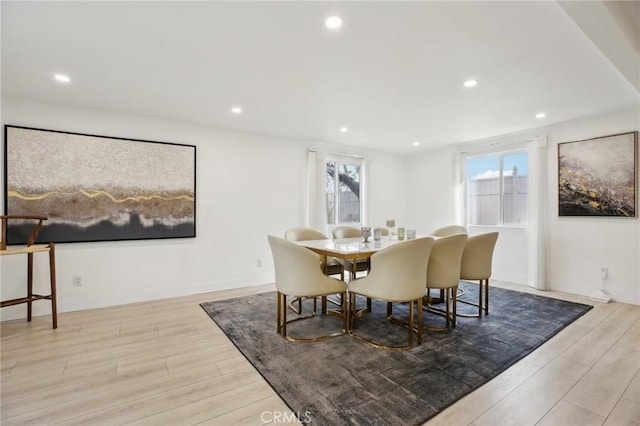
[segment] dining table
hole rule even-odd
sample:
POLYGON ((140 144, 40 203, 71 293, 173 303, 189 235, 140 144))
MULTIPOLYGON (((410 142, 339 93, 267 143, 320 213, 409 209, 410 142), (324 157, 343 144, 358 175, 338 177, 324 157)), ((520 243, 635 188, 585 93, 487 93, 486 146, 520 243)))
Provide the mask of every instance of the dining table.
MULTIPOLYGON (((378 241, 374 241, 370 239, 366 241, 361 237, 355 237, 353 238, 330 239, 298 241, 295 243, 307 248, 321 256, 321 265, 326 275, 327 269, 327 258, 332 257, 350 262, 354 277, 357 270, 357 261, 363 259, 369 262, 372 255, 381 250, 403 241, 396 238, 384 237, 378 241)), ((322 312, 327 314, 326 298, 322 299, 322 312)), ((366 310, 361 311, 371 312, 371 299, 367 299, 367 303, 366 310)))
MULTIPOLYGON (((310 240, 297 241, 296 244, 303 246, 320 255, 322 268, 325 273, 327 272, 327 259, 330 257, 350 261, 352 268, 353 276, 355 276, 357 266, 356 262, 360 259, 365 259, 368 263, 372 255, 381 250, 404 241, 396 237, 386 236, 377 242, 371 239, 366 241, 361 237, 334 239, 310 240)), ((444 295, 441 291, 439 297, 435 297, 427 296, 430 302, 440 302, 444 300, 444 295)), ((326 298, 323 298, 322 305, 322 312, 327 313, 326 298)), ((367 298, 367 312, 371 312, 371 300, 367 298)))
POLYGON ((351 261, 354 275, 356 271, 356 261, 359 259, 368 259, 378 251, 395 244, 401 242, 401 240, 385 237, 379 241, 370 241, 365 242, 362 237, 356 237, 354 238, 330 239, 317 240, 297 241, 296 243, 313 251, 321 256, 323 269, 326 271, 327 259, 329 257, 351 261))

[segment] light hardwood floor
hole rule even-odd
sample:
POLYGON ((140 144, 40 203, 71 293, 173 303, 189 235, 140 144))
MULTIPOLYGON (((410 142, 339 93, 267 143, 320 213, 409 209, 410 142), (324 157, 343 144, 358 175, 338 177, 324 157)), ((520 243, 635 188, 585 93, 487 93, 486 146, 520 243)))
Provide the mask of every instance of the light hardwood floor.
MULTIPOLYGON (((50 317, 37 317, 30 324, 23 320, 2 322, 1 327, 1 402, 0 421, 2 425, 48 424, 83 425, 139 424, 154 425, 164 424, 259 425, 272 422, 275 414, 287 412, 287 407, 198 305, 202 302, 273 290, 272 285, 60 314, 58 330, 51 330, 50 317)), ((606 304, 591 302, 595 307, 529 356, 429 421, 426 425, 640 425, 640 307, 616 303, 606 304)), ((543 292, 548 296, 589 303, 588 298, 553 292, 543 292)), ((491 282, 496 285, 532 292, 529 288, 491 282)))

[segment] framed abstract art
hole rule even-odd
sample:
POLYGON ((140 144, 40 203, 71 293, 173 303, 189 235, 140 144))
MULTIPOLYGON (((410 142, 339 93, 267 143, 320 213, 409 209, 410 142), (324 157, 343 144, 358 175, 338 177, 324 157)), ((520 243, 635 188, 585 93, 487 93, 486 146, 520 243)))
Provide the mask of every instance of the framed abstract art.
POLYGON ((558 143, 558 166, 559 216, 597 216, 631 218, 637 217, 637 187, 638 133, 637 131, 572 142, 558 143))
MULTIPOLYGON (((196 146, 75 133, 6 125, 4 135, 4 197, 5 215, 40 215, 49 217, 37 238, 39 242, 81 242, 196 237, 195 223, 196 146)), ((7 234, 8 244, 23 244, 29 235, 27 227, 19 221, 12 221, 7 234)))

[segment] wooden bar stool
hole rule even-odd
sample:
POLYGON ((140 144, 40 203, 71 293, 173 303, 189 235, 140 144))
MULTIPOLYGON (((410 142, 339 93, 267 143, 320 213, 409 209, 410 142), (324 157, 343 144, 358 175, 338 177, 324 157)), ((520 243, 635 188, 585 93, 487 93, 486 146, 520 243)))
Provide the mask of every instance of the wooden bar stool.
POLYGON ((43 222, 48 217, 40 216, 16 215, 0 215, 2 226, 2 238, 0 242, 0 256, 23 254, 27 254, 28 265, 27 280, 27 297, 24 297, 0 302, 0 308, 24 303, 28 303, 27 314, 27 320, 31 322, 32 316, 32 302, 36 300, 40 300, 44 299, 51 300, 52 306, 52 315, 53 329, 57 328, 56 286, 55 261, 55 246, 53 242, 46 244, 34 244, 38 234, 42 228, 43 222), (50 284, 50 294, 46 295, 33 294, 33 254, 40 252, 49 252, 50 284), (24 220, 37 220, 38 223, 29 238, 25 247, 11 248, 7 248, 7 224, 9 219, 24 220))

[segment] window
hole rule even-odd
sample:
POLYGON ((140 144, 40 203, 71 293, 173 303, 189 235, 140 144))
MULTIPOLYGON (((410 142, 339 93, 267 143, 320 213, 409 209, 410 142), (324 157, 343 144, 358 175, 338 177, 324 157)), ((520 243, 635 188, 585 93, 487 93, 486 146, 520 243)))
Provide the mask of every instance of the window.
POLYGON ((528 207, 528 155, 526 151, 515 151, 488 155, 468 157, 466 163, 467 187, 467 224, 474 225, 527 224, 528 207))
POLYGON ((326 174, 327 222, 329 225, 352 224, 359 224, 361 221, 363 206, 361 194, 362 184, 361 173, 363 160, 357 159, 329 158, 326 164, 326 174))

